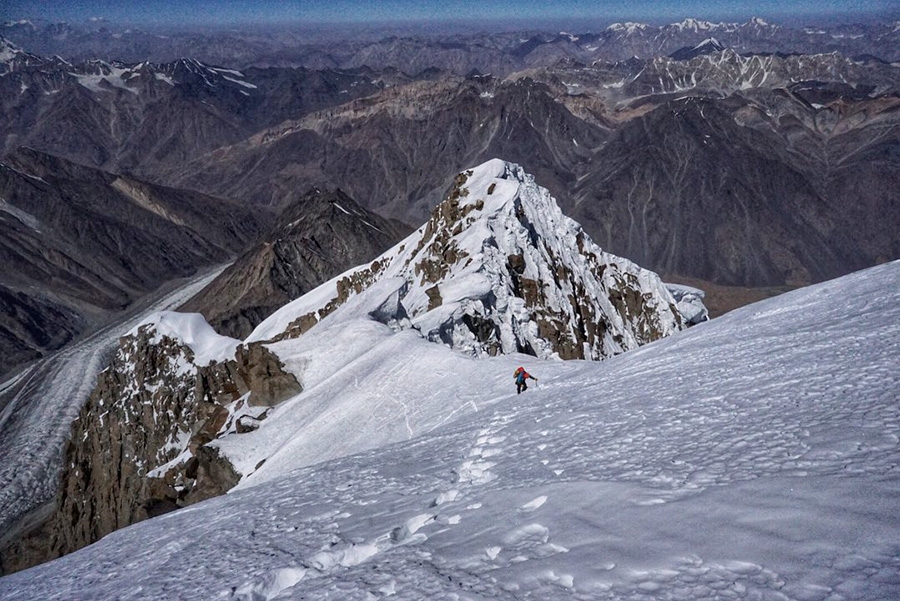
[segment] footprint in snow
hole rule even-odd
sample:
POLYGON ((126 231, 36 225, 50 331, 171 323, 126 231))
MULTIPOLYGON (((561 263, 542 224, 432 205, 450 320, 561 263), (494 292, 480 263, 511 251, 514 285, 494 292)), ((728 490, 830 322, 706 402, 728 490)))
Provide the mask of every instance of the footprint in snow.
POLYGON ((308 570, 301 567, 284 567, 267 572, 233 590, 231 601, 267 601, 276 597, 284 590, 294 586, 303 579, 308 570))
POLYGON ((428 538, 425 535, 417 532, 424 526, 436 521, 437 515, 430 513, 423 513, 409 519, 402 525, 392 530, 390 534, 390 540, 396 544, 412 544, 422 542, 428 538))

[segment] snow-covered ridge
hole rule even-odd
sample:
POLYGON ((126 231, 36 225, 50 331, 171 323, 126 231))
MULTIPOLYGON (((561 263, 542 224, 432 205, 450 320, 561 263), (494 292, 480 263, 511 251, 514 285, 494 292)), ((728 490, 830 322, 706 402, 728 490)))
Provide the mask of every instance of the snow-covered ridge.
POLYGON ((10 60, 16 56, 20 51, 17 47, 7 40, 1 37, 0 38, 0 61, 6 62, 10 60))
POLYGON ((624 33, 630 35, 650 29, 652 27, 645 23, 627 22, 622 23, 614 23, 607 27, 607 31, 611 32, 624 33))
MULTIPOLYGON (((130 433, 152 404, 158 431, 145 443, 125 492, 130 509, 119 523, 130 523, 149 502, 183 503, 240 484, 249 486, 280 474, 284 465, 304 465, 405 440, 476 410, 484 403, 478 391, 489 385, 478 363, 522 352, 541 358, 606 358, 674 333, 685 326, 674 299, 656 275, 599 249, 574 221, 564 216, 550 194, 519 166, 497 159, 459 174, 449 196, 418 231, 368 265, 353 269, 283 307, 260 325, 244 343, 218 335, 198 314, 157 313, 143 320, 122 339, 112 367, 103 376, 78 424, 89 433, 114 422, 130 433), (402 382, 412 391, 424 371, 447 370, 454 380, 428 395, 391 395, 386 391, 402 382), (228 465, 224 481, 192 475, 191 463, 228 465), (382 370, 382 357, 412 353, 401 369, 382 370), (190 424, 177 423, 181 404, 190 424), (142 490, 152 491, 150 498, 134 497, 142 490)), ((95 495, 76 470, 66 472, 67 481, 107 514, 112 511, 105 494, 95 495)), ((115 440, 101 436, 94 447, 114 448, 115 440)), ((70 528, 79 529, 78 514, 70 528)))
POLYGON ((54 58, 49 61, 31 54, 23 50, 19 47, 2 36, 0 36, 0 77, 6 76, 11 73, 34 65, 44 64, 50 62, 61 63, 58 59, 54 58))
POLYGON ((693 18, 687 18, 681 21, 655 27, 645 23, 626 22, 622 23, 613 23, 606 28, 606 32, 629 35, 644 34, 649 32, 673 34, 690 32, 697 33, 716 32, 733 33, 746 29, 756 32, 760 32, 764 30, 771 32, 780 27, 770 24, 760 17, 754 17, 745 23, 727 22, 712 22, 705 20, 693 18))
MULTIPOLYGON (((600 250, 574 221, 564 216, 553 198, 518 165, 496 159, 460 173, 446 200, 437 207, 428 223, 368 265, 348 271, 282 308, 257 327, 244 343, 266 345, 303 384, 304 392, 283 402, 254 432, 220 437, 210 444, 243 475, 239 487, 259 485, 293 465, 305 465, 415 437, 453 419, 479 411, 492 376, 478 364, 500 361, 502 375, 508 380, 506 365, 524 351, 542 358, 605 358, 678 331, 686 323, 668 290, 655 274, 600 250), (425 391, 415 386, 425 373, 447 373, 443 388, 425 391), (402 366, 385 367, 384 357, 405 356, 402 366)), ((679 301, 692 319, 702 320, 702 292, 684 289, 679 301)))
POLYGON ((696 32, 703 31, 723 29, 736 29, 739 25, 735 23, 725 24, 727 23, 713 23, 708 21, 691 18, 687 18, 680 22, 670 24, 669 28, 677 29, 681 31, 686 30, 691 30, 696 32))
MULTIPOLYGON (((198 83, 211 89, 232 89, 246 96, 258 87, 246 79, 244 74, 236 70, 210 66, 195 59, 181 59, 168 63, 143 62, 134 64, 117 61, 91 60, 76 64, 71 64, 58 57, 44 58, 29 54, 0 36, 0 76, 30 68, 47 75, 59 70, 93 92, 108 92, 116 88, 139 94, 148 86, 163 82, 173 86, 198 83)), ((61 82, 53 80, 50 91, 57 89, 61 82)))
POLYGON ((437 207, 428 223, 369 265, 347 272, 276 312, 253 332, 247 341, 278 340, 300 336, 336 311, 357 294, 371 297, 353 302, 357 311, 364 306, 384 320, 401 325, 407 321, 427 338, 479 356, 524 351, 543 357, 603 359, 672 333, 683 327, 673 300, 656 275, 626 260, 604 252, 592 242, 577 223, 564 216, 553 198, 517 165, 496 159, 460 174, 447 200, 437 207), (375 297, 368 287, 379 281, 396 283, 378 291, 387 297, 375 297))
POLYGON ((888 67, 858 62, 836 52, 811 55, 741 54, 731 48, 717 49, 710 40, 687 52, 678 51, 669 57, 659 57, 644 61, 634 59, 609 66, 601 62, 595 63, 595 67, 602 76, 600 80, 585 80, 586 84, 612 91, 627 98, 651 94, 682 92, 694 90, 716 92, 722 95, 728 95, 736 91, 757 88, 781 88, 803 81, 840 82, 867 80, 878 82, 886 88, 896 85, 897 78, 888 67))
POLYGON ((144 62, 134 65, 115 62, 110 65, 101 61, 92 61, 87 65, 95 65, 99 63, 99 71, 96 75, 107 79, 110 83, 119 87, 126 87, 134 80, 139 81, 145 77, 165 82, 171 85, 183 84, 195 79, 201 81, 208 88, 227 87, 234 83, 241 91, 256 89, 256 85, 245 80, 244 76, 241 72, 231 69, 220 68, 207 65, 195 59, 187 59, 183 58, 170 63, 156 63, 144 62), (117 80, 123 83, 118 83, 112 80, 117 80))
POLYGON ((195 313, 188 314, 169 311, 164 311, 152 314, 140 322, 125 335, 133 337, 138 335, 140 329, 149 328, 154 332, 152 342, 157 345, 163 337, 168 337, 190 348, 193 353, 193 364, 198 367, 205 366, 214 361, 220 361, 232 358, 240 341, 220 335, 203 319, 202 315, 195 313))

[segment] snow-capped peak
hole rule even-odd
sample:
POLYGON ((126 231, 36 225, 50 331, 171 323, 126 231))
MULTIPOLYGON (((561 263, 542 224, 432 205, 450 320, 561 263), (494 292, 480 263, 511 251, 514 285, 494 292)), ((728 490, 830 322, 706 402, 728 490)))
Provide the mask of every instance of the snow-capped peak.
POLYGON ((747 27, 758 32, 766 31, 765 32, 771 33, 780 28, 779 26, 770 23, 759 17, 753 17, 747 22, 746 27, 747 27))
POLYGON ((624 23, 614 23, 607 27, 607 31, 613 32, 624 33, 630 35, 640 31, 648 30, 650 26, 644 23, 630 22, 626 22, 624 23))
POLYGON ((681 25, 686 29, 711 29, 714 25, 710 22, 701 20, 697 20, 692 18, 689 18, 682 21, 681 25))
POLYGON ((7 62, 15 58, 21 51, 20 49, 7 39, 0 36, 0 62, 7 62))
POLYGON ((4 27, 9 28, 19 26, 28 27, 32 29, 36 29, 35 28, 34 24, 30 21, 26 19, 22 19, 17 21, 8 21, 4 23, 4 27))
POLYGON ((672 26, 681 30, 690 30, 697 31, 714 29, 715 25, 709 21, 699 20, 692 18, 687 18, 678 23, 673 23, 672 26))
POLYGON ((705 50, 710 49, 718 51, 724 48, 715 38, 711 37, 701 42, 694 47, 694 50, 705 50))
POLYGON ((340 319, 341 313, 368 314, 396 327, 412 326, 427 338, 476 355, 525 352, 542 357, 603 359, 675 332, 683 325, 668 291, 655 274, 601 250, 574 221, 564 216, 552 196, 518 165, 495 159, 459 174, 446 200, 435 208, 428 223, 369 265, 347 272, 278 311, 256 329, 248 341, 280 340, 302 335, 320 321, 340 319))
POLYGON ((0 35, 0 76, 31 66, 46 63, 46 59, 31 54, 23 50, 7 39, 0 35))
POLYGON ((721 22, 715 23, 708 21, 691 18, 687 18, 680 22, 671 24, 660 29, 678 33, 691 32, 698 33, 718 31, 721 32, 733 32, 741 26, 736 23, 729 23, 721 22))

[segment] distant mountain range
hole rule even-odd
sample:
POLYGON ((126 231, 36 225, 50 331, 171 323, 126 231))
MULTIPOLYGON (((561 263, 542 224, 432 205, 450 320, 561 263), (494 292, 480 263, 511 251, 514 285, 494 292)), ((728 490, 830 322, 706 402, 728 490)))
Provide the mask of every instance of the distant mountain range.
POLYGON ((46 56, 59 55, 73 62, 101 58, 108 61, 141 62, 169 62, 188 56, 213 64, 231 65, 240 69, 252 66, 299 66, 316 69, 369 67, 376 69, 396 67, 413 74, 435 67, 462 75, 473 69, 502 76, 524 68, 551 65, 564 59, 587 63, 598 60, 612 61, 669 55, 685 47, 694 47, 711 37, 741 53, 778 53, 808 54, 838 52, 847 56, 871 55, 889 62, 900 60, 900 23, 789 28, 756 17, 744 23, 725 23, 689 18, 680 22, 659 26, 632 22, 616 23, 596 32, 490 32, 375 36, 357 33, 327 36, 286 28, 192 32, 187 30, 158 32, 106 23, 80 24, 21 21, 0 24, 0 35, 33 52, 46 56))
MULTIPOLYGON (((782 289, 815 282, 900 256, 900 208, 894 191, 900 183, 900 69, 894 63, 900 26, 877 25, 795 30, 756 19, 739 25, 690 20, 661 27, 632 23, 616 24, 597 34, 513 34, 360 39, 300 45, 288 33, 255 39, 251 48, 237 39, 204 38, 203 45, 185 33, 166 40, 169 48, 195 50, 194 58, 165 57, 159 36, 138 32, 12 23, 0 28, 0 93, 0 161, 11 164, 30 153, 91 168, 100 180, 133 182, 203 195, 212 214, 219 198, 256 210, 254 232, 264 231, 279 212, 298 203, 311 188, 342 192, 362 210, 408 224, 422 222, 447 192, 458 170, 499 156, 523 164, 602 247, 673 278, 719 287, 782 289), (212 47, 241 53, 208 63, 212 47), (272 59, 274 48, 294 55, 272 59), (94 47, 90 61, 75 58, 94 47)), ((13 317, 9 339, 28 340, 13 357, 34 357, 64 342, 89 325, 84 314, 45 291, 22 298, 22 283, 6 275, 4 303, 13 317)), ((8 215, 28 210, 17 188, 0 188, 8 215)), ((214 323, 230 334, 244 333, 264 312, 245 322, 236 315, 214 323)), ((348 264, 325 264, 311 283, 326 279, 348 264)), ((369 242, 348 238, 347 247, 376 252, 369 242)), ((298 292, 308 285, 284 280, 280 289, 298 292)), ((185 272, 180 268, 158 273, 153 283, 185 272)), ((735 305, 718 302, 715 291, 709 303, 717 312, 735 305)), ((245 249, 237 240, 227 248, 234 255, 245 249)), ((133 288, 117 306, 131 298, 145 286, 133 288)))

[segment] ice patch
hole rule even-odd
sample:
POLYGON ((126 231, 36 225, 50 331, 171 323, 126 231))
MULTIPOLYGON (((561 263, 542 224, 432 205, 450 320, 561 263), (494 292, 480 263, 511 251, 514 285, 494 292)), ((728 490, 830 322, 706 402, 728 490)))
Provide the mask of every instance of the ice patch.
POLYGON ((530 512, 534 511, 539 508, 547 502, 547 496, 542 495, 525 504, 520 507, 520 512, 530 512))

